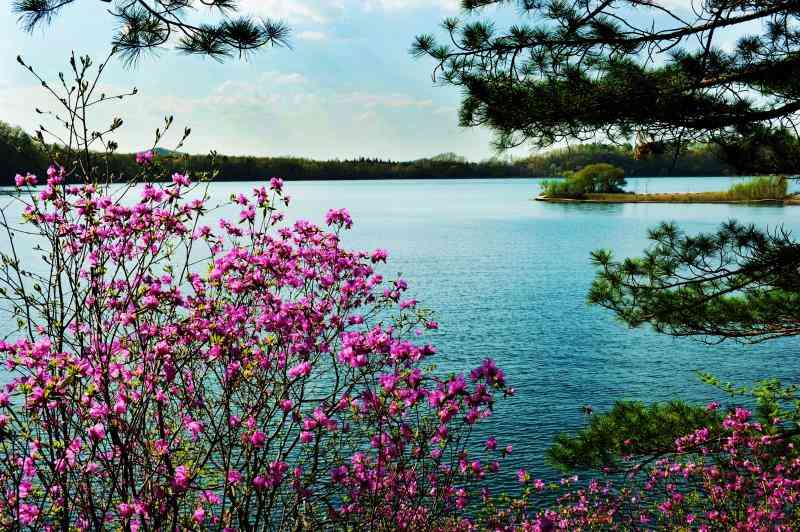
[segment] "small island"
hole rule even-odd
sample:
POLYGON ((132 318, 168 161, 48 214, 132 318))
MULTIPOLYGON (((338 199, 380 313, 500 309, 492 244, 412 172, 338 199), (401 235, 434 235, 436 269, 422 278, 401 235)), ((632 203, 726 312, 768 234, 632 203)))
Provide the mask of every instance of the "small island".
POLYGON ((761 203, 789 205, 800 205, 800 196, 788 193, 788 179, 784 176, 765 176, 755 177, 749 181, 732 185, 727 191, 717 191, 686 193, 636 193, 625 191, 623 187, 627 184, 623 170, 610 164, 601 163, 589 165, 576 172, 567 173, 562 180, 548 180, 541 183, 542 193, 534 199, 538 201, 555 202, 610 203, 706 203, 746 204, 761 203))

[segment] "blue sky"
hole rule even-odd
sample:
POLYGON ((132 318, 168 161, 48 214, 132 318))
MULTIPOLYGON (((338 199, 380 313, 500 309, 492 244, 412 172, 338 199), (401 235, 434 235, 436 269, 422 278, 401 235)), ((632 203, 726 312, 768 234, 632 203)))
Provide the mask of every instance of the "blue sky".
MULTIPOLYGON (((127 122, 119 137, 121 148, 129 151, 148 144, 164 116, 172 113, 179 130, 188 125, 194 130, 185 150, 199 154, 214 149, 225 154, 292 155, 319 158, 379 157, 406 160, 454 151, 476 161, 493 155, 490 132, 482 129, 464 129, 457 126, 457 110, 460 94, 457 88, 435 86, 431 79, 432 61, 414 59, 407 53, 415 34, 434 31, 442 18, 458 14, 456 0, 240 0, 242 12, 284 19, 293 27, 293 49, 266 50, 245 61, 229 60, 221 64, 208 58, 188 57, 170 50, 161 51, 156 58, 145 58, 135 70, 126 70, 116 62, 104 78, 108 91, 137 87, 140 93, 122 106, 107 109, 98 116, 99 122, 108 122, 114 114, 127 122)), ((32 130, 41 118, 32 111, 34 107, 54 108, 34 79, 16 63, 17 53, 50 79, 66 68, 69 51, 99 58, 108 51, 114 19, 103 11, 104 3, 80 1, 67 8, 51 28, 30 35, 21 31, 9 7, 0 10, 0 32, 5 36, 0 43, 0 119, 32 130)), ((503 24, 514 20, 519 14, 512 9, 484 13, 503 24)), ((673 4, 688 4, 688 0, 667 0, 673 4)))

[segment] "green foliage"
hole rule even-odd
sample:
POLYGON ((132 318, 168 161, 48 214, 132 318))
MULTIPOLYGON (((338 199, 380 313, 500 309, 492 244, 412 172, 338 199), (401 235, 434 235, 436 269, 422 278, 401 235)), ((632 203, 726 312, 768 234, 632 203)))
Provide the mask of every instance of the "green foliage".
MULTIPOLYGON (((217 181, 254 180, 280 175, 289 180, 407 178, 517 177, 534 176, 530 167, 523 162, 509 163, 497 159, 475 163, 469 162, 463 157, 450 153, 442 154, 431 158, 412 161, 395 161, 366 158, 320 161, 295 157, 259 157, 218 155, 189 155, 157 149, 157 154, 162 164, 175 171, 218 172, 217 181)), ((0 121, 0 186, 13 184, 14 173, 28 171, 42 175, 47 165, 47 156, 40 144, 18 128, 13 128, 0 121)), ((133 154, 108 153, 105 158, 116 181, 124 181, 140 173, 133 154)))
MULTIPOLYGON (((795 428, 800 424, 800 399, 798 395, 800 388, 797 384, 784 385, 777 379, 771 378, 758 381, 752 387, 742 386, 736 386, 731 383, 724 383, 712 374, 705 372, 698 372, 701 381, 727 394, 732 398, 747 397, 754 399, 757 405, 756 414, 759 420, 766 425, 772 425, 772 420, 779 419, 782 423, 787 422, 795 428)), ((775 431, 778 427, 772 427, 775 431)))
POLYGON ((548 197, 571 198, 582 198, 586 193, 585 187, 580 183, 569 175, 562 180, 545 180, 540 183, 543 195, 548 197))
MULTIPOLYGON (((608 163, 623 169, 626 175, 654 176, 665 175, 723 175, 731 171, 715 159, 713 151, 705 147, 694 148, 682 154, 673 170, 671 158, 653 158, 642 161, 635 160, 630 147, 622 148, 609 145, 587 144, 512 161, 496 158, 476 163, 469 162, 462 156, 452 153, 443 153, 430 158, 411 161, 395 161, 366 158, 320 161, 295 157, 265 157, 214 155, 191 155, 179 164, 189 164, 191 168, 208 171, 215 165, 222 170, 220 179, 242 180, 277 175, 296 180, 313 179, 423 178, 494 177, 528 177, 561 176, 596 162, 608 163)), ((46 153, 35 140, 19 128, 14 128, 0 121, 0 186, 12 183, 14 174, 24 169, 37 173, 44 172, 46 153)), ((138 171, 132 154, 112 154, 109 159, 116 176, 132 176, 138 171)), ((158 155, 174 157, 182 155, 160 150, 158 155)))
POLYGON ((598 193, 616 193, 623 192, 623 188, 627 183, 624 177, 624 170, 605 163, 596 163, 585 167, 574 174, 573 178, 583 185, 588 191, 598 193))
POLYGON ((462 164, 468 162, 466 158, 453 152, 445 152, 447 153, 442 153, 430 158, 429 160, 435 162, 443 162, 458 163, 462 164))
MULTIPOLYGON (((533 175, 526 165, 518 163, 507 163, 499 161, 469 162, 447 158, 420 159, 412 161, 396 161, 362 157, 354 159, 320 161, 296 157, 260 157, 219 155, 214 162, 224 176, 230 180, 255 179, 271 176, 279 175, 288 180, 345 179, 364 179, 387 178, 398 179, 421 178, 506 177, 524 177, 533 175)), ((209 164, 206 156, 191 156, 193 167, 202 167, 209 164)))
POLYGON ((13 183, 13 176, 17 173, 24 170, 41 173, 47 168, 48 158, 46 153, 38 142, 20 128, 10 126, 0 120, 0 185, 13 183))
MULTIPOLYGON (((177 43, 177 49, 185 53, 204 55, 219 59, 234 55, 242 56, 265 46, 288 46, 289 28, 283 22, 262 18, 235 16, 238 9, 235 0, 138 0, 97 6, 116 18, 118 29, 113 38, 113 44, 129 65, 135 63, 143 53, 167 45, 172 41, 177 43), (196 17, 200 8, 221 16, 218 22, 203 22, 196 17)), ((15 0, 12 5, 24 29, 30 31, 52 22, 66 8, 77 0, 15 0)))
POLYGON ((733 137, 721 139, 716 151, 716 155, 720 160, 724 160, 744 174, 756 174, 760 173, 779 174, 794 174, 800 172, 800 141, 794 131, 787 128, 771 129, 763 127, 757 127, 748 133, 733 137))
POLYGON ((729 221, 715 233, 688 236, 672 224, 662 224, 650 232, 649 237, 654 243, 641 257, 614 261, 611 251, 600 250, 593 253, 592 257, 599 270, 589 293, 589 301, 612 310, 624 322, 633 327, 648 323, 657 331, 676 336, 696 336, 711 343, 731 338, 743 342, 756 342, 783 336, 794 336, 800 333, 800 273, 796 267, 800 262, 800 244, 780 229, 769 232, 729 221))
MULTIPOLYGON (((559 434, 547 454, 547 459, 554 466, 564 471, 593 469, 614 472, 638 470, 642 465, 675 452, 675 440, 703 426, 715 431, 725 414, 722 409, 691 405, 681 401, 675 401, 646 405, 640 402, 622 401, 616 403, 610 411, 592 415, 588 425, 574 434, 559 434)), ((733 401, 742 399, 756 405, 755 416, 768 433, 796 439, 800 425, 800 385, 784 385, 775 378, 758 381, 752 386, 739 386, 722 382, 710 373, 698 372, 700 381, 730 396, 733 401)))
POLYGON ((589 193, 623 193, 622 187, 626 185, 623 170, 606 163, 589 164, 576 172, 568 172, 563 180, 559 181, 551 180, 543 181, 540 185, 545 196, 552 197, 580 198, 589 193))
POLYGON ((587 143, 564 148, 553 149, 543 153, 530 156, 522 161, 531 169, 532 175, 547 177, 564 176, 567 172, 576 171, 585 166, 596 163, 607 163, 623 169, 626 176, 720 176, 734 173, 732 168, 720 161, 721 152, 708 145, 691 146, 682 150, 676 159, 672 153, 659 153, 643 159, 636 159, 633 147, 629 145, 620 146, 605 144, 587 143))
POLYGON ((648 405, 640 402, 618 401, 608 413, 595 414, 591 416, 589 425, 574 435, 562 434, 556 437, 553 446, 547 451, 547 459, 553 465, 565 471, 576 469, 601 469, 619 471, 634 464, 625 462, 624 458, 632 456, 638 458, 659 456, 674 448, 675 439, 703 426, 714 427, 721 422, 720 416, 704 407, 693 406, 681 401, 673 401, 648 405))
POLYGON ((731 199, 738 200, 747 201, 767 199, 782 199, 788 196, 788 181, 786 177, 782 176, 761 176, 744 183, 735 184, 729 188, 728 194, 731 199))
MULTIPOLYGON (((693 15, 687 17, 673 6, 637 0, 592 3, 585 0, 471 0, 464 3, 467 17, 486 6, 519 10, 518 19, 504 28, 489 20, 478 21, 449 19, 442 25, 447 34, 442 40, 429 33, 418 36, 412 46, 413 55, 431 57, 435 62, 434 77, 441 82, 459 87, 464 94, 460 110, 461 125, 489 127, 496 133, 496 143, 501 149, 529 142, 542 148, 573 139, 587 140, 600 135, 615 142, 629 142, 636 134, 653 146, 725 140, 732 135, 750 135, 757 127, 769 130, 791 127, 800 109, 800 79, 795 75, 800 67, 800 42, 796 37, 796 26, 800 18, 800 8, 795 2, 722 0, 697 3, 693 15), (745 29, 753 32, 731 47, 725 41, 730 33, 745 29)), ((774 171, 770 168, 757 168, 746 173, 774 171)), ((749 160, 734 158, 747 165, 749 160)))

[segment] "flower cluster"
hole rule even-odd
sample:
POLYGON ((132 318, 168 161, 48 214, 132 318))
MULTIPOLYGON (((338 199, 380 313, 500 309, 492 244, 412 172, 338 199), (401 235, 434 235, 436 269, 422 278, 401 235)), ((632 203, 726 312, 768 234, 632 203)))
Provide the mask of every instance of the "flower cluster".
MULTIPOLYGON (((523 486, 522 496, 503 505, 494 500, 485 511, 481 527, 496 530, 546 530, 643 529, 685 530, 790 531, 800 528, 800 514, 797 510, 800 499, 800 459, 791 433, 780 429, 780 420, 774 419, 767 425, 752 421, 749 410, 737 407, 725 416, 722 426, 715 429, 703 427, 677 439, 671 453, 652 462, 643 479, 635 476, 624 482, 591 480, 584 488, 564 491, 563 486, 552 486, 561 494, 556 505, 539 511, 530 499, 546 488, 545 484, 520 470, 519 479, 523 486)), ((633 471, 644 470, 644 464, 639 464, 633 471)), ((715 409, 720 405, 712 403, 708 408, 715 409)))
MULTIPOLYGON (((4 308, 20 318, 17 334, 0 343, 0 355, 7 377, 0 388, 0 526, 31 529, 232 530, 244 529, 497 530, 683 529, 712 530, 795 530, 800 528, 800 458, 793 435, 778 418, 759 424, 743 407, 730 410, 719 425, 702 427, 676 439, 673 447, 652 460, 635 464, 633 481, 595 480, 579 485, 574 477, 549 486, 522 468, 516 474, 523 491, 517 499, 493 499, 484 485, 512 449, 490 436, 475 441, 474 426, 492 415, 497 395, 513 395, 503 371, 489 357, 467 374, 438 375, 431 369, 437 349, 416 337, 439 326, 408 292, 404 279, 385 280, 376 268, 388 259, 387 251, 356 252, 343 249, 340 235, 354 223, 344 208, 327 212, 325 229, 305 220, 287 223, 278 207, 289 203, 280 179, 230 200, 238 215, 211 223, 206 196, 184 172, 156 176, 163 183, 113 188, 94 184, 69 185, 65 168, 52 165, 42 188, 34 175, 17 176, 28 232, 44 243, 45 263, 29 269, 5 257, 1 271, 4 308)), ((160 172, 158 160, 143 154, 139 161, 145 172, 160 172)))
MULTIPOLYGON (((0 524, 42 528, 159 530, 166 529, 264 529, 354 527, 413 530, 431 524, 478 499, 476 483, 499 469, 499 462, 484 464, 469 455, 471 426, 491 415, 497 390, 507 391, 503 373, 489 359, 470 374, 440 378, 428 368, 436 348, 413 341, 414 331, 438 326, 402 294, 409 288, 402 279, 386 282, 374 266, 387 260, 387 251, 353 252, 340 247, 340 233, 353 224, 346 209, 329 211, 326 230, 305 220, 286 225, 277 205, 289 203, 280 180, 231 199, 240 216, 210 226, 206 202, 188 175, 174 173, 166 183, 114 188, 88 184, 67 186, 64 168, 52 167, 46 190, 20 198, 26 202, 25 221, 46 243, 50 285, 39 291, 12 276, 2 279, 22 292, 25 321, 15 338, 0 343, 0 356, 10 377, 0 391, 0 426, 4 439, 0 462, 0 524)), ((159 171, 150 151, 136 157, 148 172, 159 171)), ((32 176, 17 180, 22 188, 37 182, 32 176)))
POLYGON ((153 150, 148 150, 136 153, 135 158, 137 164, 145 166, 152 164, 155 156, 153 150))

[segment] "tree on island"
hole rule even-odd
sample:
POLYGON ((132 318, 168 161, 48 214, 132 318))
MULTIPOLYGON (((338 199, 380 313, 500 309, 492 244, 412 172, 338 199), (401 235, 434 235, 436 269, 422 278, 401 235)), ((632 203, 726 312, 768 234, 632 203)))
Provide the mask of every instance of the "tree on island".
POLYGON ((542 181, 541 186, 545 196, 558 197, 581 198, 590 193, 620 193, 624 192, 623 188, 627 183, 622 169, 606 163, 589 164, 576 172, 566 172, 564 180, 559 181, 553 180, 542 181))
MULTIPOLYGON (((267 46, 288 46, 289 28, 285 23, 275 20, 245 16, 234 17, 238 10, 237 2, 233 0, 131 0, 116 3, 110 8, 105 5, 97 6, 117 19, 119 26, 113 37, 113 46, 121 52, 124 59, 129 65, 135 63, 144 52, 165 46, 171 41, 177 43, 177 49, 185 53, 204 55, 220 60, 233 55, 242 56, 267 46), (221 20, 213 23, 195 23, 196 5, 218 14, 221 20)), ((50 23, 68 6, 75 4, 77 0, 17 0, 12 4, 23 28, 29 31, 50 23)), ((101 0, 107 4, 111 0, 101 0)))
POLYGON ((649 0, 541 0, 537 1, 465 0, 462 5, 468 15, 480 13, 482 7, 515 5, 522 13, 520 23, 500 32, 491 21, 464 22, 451 17, 442 23, 449 36, 445 43, 426 33, 417 37, 411 52, 436 59, 433 79, 464 90, 459 119, 464 126, 488 126, 496 132, 496 143, 501 149, 529 142, 540 148, 574 139, 589 140, 600 134, 614 141, 628 142, 636 135, 642 156, 699 141, 711 141, 726 146, 746 142, 754 152, 782 139, 763 135, 764 129, 794 128, 800 106, 800 81, 795 74, 800 66, 800 40, 796 29, 800 8, 796 1, 780 0, 751 1, 713 0, 694 2, 685 8, 649 0), (731 32, 749 30, 753 24, 760 24, 762 32, 741 36, 733 47, 728 46, 731 32))

